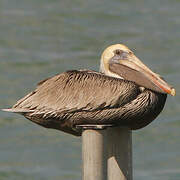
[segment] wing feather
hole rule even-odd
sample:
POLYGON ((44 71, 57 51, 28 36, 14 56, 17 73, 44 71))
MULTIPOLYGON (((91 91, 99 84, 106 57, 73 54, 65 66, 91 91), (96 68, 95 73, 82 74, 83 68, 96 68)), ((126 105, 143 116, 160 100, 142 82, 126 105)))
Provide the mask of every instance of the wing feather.
POLYGON ((69 71, 52 77, 40 82, 35 90, 23 98, 18 101, 13 107, 13 108, 34 110, 39 112, 50 113, 72 112, 83 111, 92 111, 104 109, 109 108, 116 108, 121 106, 129 102, 137 96, 139 92, 139 88, 133 83, 120 79, 109 77, 97 72, 89 71, 69 71))

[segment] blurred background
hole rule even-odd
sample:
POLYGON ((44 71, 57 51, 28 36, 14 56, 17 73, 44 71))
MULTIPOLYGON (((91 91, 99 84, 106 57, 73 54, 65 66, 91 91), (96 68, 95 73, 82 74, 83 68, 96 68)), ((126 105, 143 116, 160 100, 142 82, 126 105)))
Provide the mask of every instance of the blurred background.
MULTIPOLYGON (((132 1, 128 0, 118 0, 106 1, 86 0, 88 1, 78 0, 74 1, 68 0, 64 1, 54 0, 31 0, 27 1, 21 0, 0 0, 0 108, 7 108, 14 104, 17 100, 35 88, 37 82, 45 78, 70 69, 81 69, 86 68, 95 70, 99 70, 99 61, 102 51, 108 46, 115 43, 123 43, 133 50, 138 57, 147 65, 156 72, 160 74, 171 84, 176 88, 177 94, 175 98, 169 96, 165 107, 162 114, 150 125, 144 129, 133 132, 133 156, 134 180, 180 180, 180 105, 180 54, 180 0, 153 0, 149 1, 137 0, 132 1)), ((0 112, 0 180, 60 180, 79 180, 81 177, 81 138, 74 137, 55 130, 48 130, 38 126, 19 115, 8 113, 0 112)))

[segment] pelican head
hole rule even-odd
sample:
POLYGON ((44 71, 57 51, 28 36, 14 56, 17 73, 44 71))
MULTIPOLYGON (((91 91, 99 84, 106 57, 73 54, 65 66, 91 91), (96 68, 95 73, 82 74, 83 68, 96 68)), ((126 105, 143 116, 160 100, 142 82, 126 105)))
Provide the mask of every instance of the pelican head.
POLYGON ((110 76, 127 80, 135 82, 138 85, 145 88, 150 89, 157 92, 170 94, 174 96, 175 94, 175 89, 164 81, 160 76, 152 71, 137 58, 134 54, 129 48, 122 44, 116 44, 110 46, 104 50, 101 57, 100 72, 101 72, 109 76, 110 76))

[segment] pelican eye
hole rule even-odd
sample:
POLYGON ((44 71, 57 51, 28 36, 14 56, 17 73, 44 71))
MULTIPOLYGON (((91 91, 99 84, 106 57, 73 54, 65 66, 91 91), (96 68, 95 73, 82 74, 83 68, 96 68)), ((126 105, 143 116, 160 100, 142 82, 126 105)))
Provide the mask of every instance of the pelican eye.
POLYGON ((119 49, 116 49, 114 52, 114 57, 119 59, 126 60, 128 59, 129 52, 124 51, 119 49))
POLYGON ((121 49, 116 49, 114 52, 115 55, 120 55, 125 51, 119 50, 121 49))

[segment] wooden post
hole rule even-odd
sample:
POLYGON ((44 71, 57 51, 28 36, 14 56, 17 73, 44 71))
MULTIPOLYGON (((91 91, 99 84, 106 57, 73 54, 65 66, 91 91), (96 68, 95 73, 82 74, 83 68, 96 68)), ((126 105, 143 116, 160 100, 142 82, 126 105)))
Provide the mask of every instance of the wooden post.
POLYGON ((83 129, 82 138, 82 157, 83 161, 82 174, 82 179, 85 180, 132 180, 132 136, 131 132, 128 128, 124 127, 111 127, 111 125, 80 125, 79 127, 83 129), (106 128, 109 127, 111 128, 106 128))
POLYGON ((88 130, 84 130, 82 134, 82 157, 83 161, 82 174, 82 179, 85 180, 104 180, 108 179, 106 177, 107 162, 105 158, 106 158, 106 153, 104 147, 104 140, 105 130, 98 130, 86 129, 88 130))
POLYGON ((108 128, 107 131, 107 141, 108 151, 108 155, 107 172, 108 180, 132 180, 132 131, 125 127, 114 127, 112 128, 108 128))

